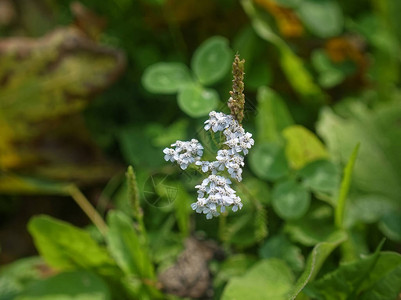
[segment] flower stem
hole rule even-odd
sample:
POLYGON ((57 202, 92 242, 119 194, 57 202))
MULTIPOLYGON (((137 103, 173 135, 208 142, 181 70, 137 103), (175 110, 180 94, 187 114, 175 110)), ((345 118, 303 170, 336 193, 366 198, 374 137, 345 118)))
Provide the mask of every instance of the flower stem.
POLYGON ((98 229, 104 237, 107 231, 107 226, 103 219, 87 198, 85 196, 79 189, 75 184, 73 184, 66 187, 67 192, 84 212, 92 222, 98 229))
POLYGON ((229 92, 231 96, 228 101, 228 107, 230 108, 231 114, 237 121, 241 124, 244 117, 245 95, 243 94, 244 86, 244 66, 245 60, 239 60, 239 54, 236 54, 232 67, 232 71, 233 77, 232 91, 229 92))
POLYGON ((132 210, 133 215, 138 225, 138 229, 143 236, 145 236, 145 228, 143 220, 143 213, 142 209, 140 205, 140 198, 135 173, 132 166, 129 166, 126 173, 126 177, 128 186, 128 196, 131 204, 132 210))

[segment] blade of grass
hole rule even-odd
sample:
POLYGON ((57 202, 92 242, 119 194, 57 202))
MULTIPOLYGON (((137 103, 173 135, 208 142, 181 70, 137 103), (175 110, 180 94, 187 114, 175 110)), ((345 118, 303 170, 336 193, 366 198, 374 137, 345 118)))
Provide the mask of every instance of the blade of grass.
POLYGON ((340 189, 339 196, 335 210, 335 224, 339 229, 343 228, 344 211, 345 209, 346 201, 348 194, 350 186, 353 168, 356 160, 360 145, 359 142, 355 147, 345 168, 344 169, 344 173, 340 189))

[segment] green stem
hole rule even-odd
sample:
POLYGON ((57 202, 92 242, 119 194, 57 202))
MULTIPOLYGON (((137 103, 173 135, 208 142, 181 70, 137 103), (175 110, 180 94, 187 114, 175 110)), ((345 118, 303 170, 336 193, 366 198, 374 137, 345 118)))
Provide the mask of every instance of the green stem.
POLYGON ((78 188, 76 185, 73 184, 66 187, 67 192, 84 212, 101 233, 104 237, 107 231, 107 226, 103 219, 97 211, 92 205, 90 202, 78 188))
POLYGON ((142 209, 140 205, 140 201, 139 190, 137 184, 135 173, 132 166, 129 166, 126 173, 126 177, 128 185, 128 196, 131 204, 133 215, 138 225, 138 229, 141 234, 141 236, 146 236, 146 232, 143 220, 143 213, 142 209))

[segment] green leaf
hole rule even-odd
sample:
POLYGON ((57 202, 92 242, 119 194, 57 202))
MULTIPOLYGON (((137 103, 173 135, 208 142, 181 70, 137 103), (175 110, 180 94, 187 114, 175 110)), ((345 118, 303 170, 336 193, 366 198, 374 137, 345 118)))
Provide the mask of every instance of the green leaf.
POLYGON ((259 250, 259 256, 262 258, 280 258, 284 260, 294 271, 298 272, 303 270, 305 262, 300 248, 291 243, 291 242, 284 234, 280 234, 268 238, 265 243, 259 250))
POLYGON ((299 171, 298 174, 303 180, 303 184, 314 192, 333 193, 338 189, 340 176, 338 168, 332 162, 325 160, 318 160, 308 164, 299 171))
POLYGON ((219 36, 215 36, 208 39, 201 44, 195 52, 192 58, 191 66, 200 83, 204 85, 210 85, 215 83, 222 79, 230 70, 232 61, 232 51, 229 47, 227 38, 219 36))
POLYGON ((401 148, 401 132, 397 127, 401 110, 401 106, 399 101, 380 107, 374 110, 370 110, 360 103, 353 103, 348 113, 349 118, 345 119, 333 113, 333 111, 327 108, 322 111, 317 128, 318 133, 322 136, 333 157, 344 164, 349 160, 349 154, 353 151, 356 142, 360 142, 360 148, 353 172, 353 185, 357 187, 360 191, 366 194, 381 194, 391 199, 399 205, 399 200, 401 196, 401 159, 399 152, 401 148), (385 141, 392 141, 390 144, 385 141))
POLYGON ((293 274, 287 265, 280 259, 274 258, 260 261, 241 277, 235 277, 230 280, 225 288, 221 299, 224 300, 248 299, 269 300, 283 300, 287 299, 286 295, 290 291, 293 281, 293 274))
POLYGON ((296 92, 301 96, 304 103, 315 104, 322 104, 327 101, 325 99, 326 96, 320 88, 314 81, 313 77, 306 67, 305 67, 302 59, 294 53, 288 45, 281 45, 279 48, 281 55, 280 63, 283 71, 285 74, 288 80, 296 92))
POLYGON ((253 172, 259 177, 266 180, 276 180, 288 174, 289 170, 283 147, 277 144, 273 143, 262 143, 260 144, 256 144, 254 148, 250 153, 249 158, 250 167, 253 172))
POLYGON ((351 182, 353 168, 356 160, 359 148, 359 144, 357 144, 353 151, 349 160, 344 170, 344 175, 341 184, 338 201, 337 200, 337 205, 335 211, 335 224, 340 228, 344 227, 343 226, 344 212, 347 198, 351 182))
POLYGON ((191 85, 187 85, 181 89, 178 95, 178 104, 182 111, 183 111, 191 117, 196 118, 208 115, 208 113, 216 108, 219 101, 219 95, 214 89, 210 89, 204 88, 198 85, 191 85))
POLYGON ((327 300, 336 299, 396 299, 399 294, 401 283, 401 257, 398 253, 390 252, 379 252, 380 246, 375 253, 369 256, 364 257, 354 262, 342 264, 339 268, 320 279, 309 285, 306 290, 307 294, 317 299, 323 299, 327 300))
POLYGON ((306 267, 304 271, 295 284, 290 293, 290 297, 287 299, 294 300, 298 296, 308 283, 312 281, 318 273, 323 264, 332 251, 347 239, 347 234, 343 231, 337 231, 332 234, 328 237, 326 241, 318 243, 313 249, 309 256, 307 260, 306 267))
POLYGON ((282 140, 281 131, 287 127, 294 124, 294 122, 283 99, 270 88, 262 86, 257 90, 257 99, 258 103, 257 108, 256 122, 258 137, 257 135, 258 142, 279 142, 282 140))
POLYGON ((347 207, 344 221, 346 228, 350 228, 358 222, 363 223, 372 223, 379 222, 381 218, 390 213, 397 210, 397 206, 391 200, 386 197, 382 195, 370 194, 365 195, 363 194, 355 194, 349 196, 350 198, 347 203, 347 207))
POLYGON ((320 159, 324 159, 328 157, 328 154, 326 149, 322 142, 316 137, 316 135, 304 127, 300 125, 293 125, 284 129, 283 134, 286 140, 286 153, 287 159, 292 169, 298 170, 307 164, 313 161, 320 159))
POLYGON ((281 218, 286 219, 297 219, 302 217, 306 213, 309 208, 310 204, 310 195, 308 191, 303 186, 292 180, 288 180, 283 182, 278 183, 274 186, 272 194, 272 204, 275 211, 281 218))
POLYGON ((48 264, 57 269, 62 270, 67 270, 79 267, 92 269, 112 266, 113 264, 106 250, 98 245, 96 241, 92 238, 88 232, 64 222, 53 218, 49 216, 42 215, 33 217, 28 224, 28 230, 32 236, 36 247, 41 255, 48 264))
POLYGON ((335 36, 340 34, 342 30, 344 21, 341 9, 336 1, 328 0, 305 0, 300 2, 300 4, 297 9, 299 15, 301 19, 309 30, 314 34, 322 38, 326 38, 335 36))
POLYGON ((149 92, 161 94, 174 94, 178 92, 183 86, 193 81, 189 72, 188 67, 181 63, 168 63, 160 62, 162 63, 157 63, 150 66, 145 70, 142 79, 142 84, 149 92))
POLYGON ((329 206, 325 204, 319 205, 311 208, 307 215, 300 219, 291 221, 285 224, 285 231, 289 233, 291 240, 296 241, 306 246, 313 246, 320 242, 325 241, 327 237, 333 233, 336 229, 332 222, 333 209, 329 206))
MULTIPOLYGON (((353 171, 352 178, 352 190, 354 194, 359 193, 354 197, 370 197, 378 195, 389 200, 393 205, 395 211, 401 211, 401 184, 401 156, 399 155, 401 148, 401 132, 398 128, 399 117, 401 114, 401 107, 399 99, 385 105, 378 106, 374 109, 368 109, 364 104, 353 102, 348 104, 346 112, 347 118, 340 117, 328 109, 323 109, 317 128, 318 133, 323 137, 333 158, 342 163, 346 163, 357 142, 360 142, 360 147, 353 171)), ((348 215, 348 209, 344 212, 348 215)))
POLYGON ((110 211, 107 216, 109 228, 106 239, 109 250, 118 265, 126 275, 137 275, 143 278, 154 279, 154 272, 153 265, 149 256, 149 250, 147 249, 138 234, 134 229, 134 225, 130 218, 123 213, 118 211, 110 211))
POLYGON ((373 300, 392 299, 396 299, 399 294, 401 290, 399 287, 401 286, 401 257, 399 253, 389 252, 381 252, 378 259, 377 263, 373 269, 370 273, 370 278, 363 285, 364 292, 362 296, 361 295, 361 300, 373 300))
POLYGON ((387 214, 383 215, 379 223, 379 228, 383 233, 386 236, 390 239, 394 241, 401 241, 401 213, 399 212, 394 211, 387 214))
POLYGON ((17 297, 16 300, 93 300, 104 300, 111 299, 110 293, 107 286, 100 277, 93 273, 81 270, 80 271, 61 273, 49 278, 32 283, 21 296, 17 297))
POLYGON ((215 285, 223 284, 228 281, 232 278, 236 276, 240 276, 244 274, 249 268, 257 262, 257 258, 253 256, 242 254, 237 254, 229 256, 226 260, 225 259, 219 267, 218 272, 214 280, 215 285))
POLYGON ((154 131, 155 135, 153 139, 153 144, 158 147, 166 147, 166 145, 170 145, 174 143, 178 140, 186 140, 187 134, 186 136, 186 131, 188 128, 189 119, 181 119, 176 121, 167 127, 160 124, 154 124, 154 131))
POLYGON ((32 257, 20 259, 16 261, 0 268, 0 300, 10 300, 14 299, 25 289, 27 285, 34 281, 39 279, 41 275, 41 268, 45 265, 42 259, 38 257, 32 257))

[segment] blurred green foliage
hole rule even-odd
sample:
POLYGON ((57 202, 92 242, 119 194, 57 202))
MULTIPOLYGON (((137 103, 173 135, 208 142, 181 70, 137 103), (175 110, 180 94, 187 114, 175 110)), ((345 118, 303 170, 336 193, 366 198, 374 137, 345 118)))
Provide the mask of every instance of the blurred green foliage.
MULTIPOLYGON (((74 184, 90 191, 94 186, 103 190, 99 198, 94 200, 106 228, 80 228, 49 216, 34 216, 27 225, 40 257, 24 258, 0 268, 0 299, 226 299, 368 299, 395 300, 401 294, 401 162, 400 17, 401 3, 397 0, 348 1, 342 0, 144 0, 86 1, 82 4, 68 0, 50 1, 2 0, 0 11, 0 193, 10 195, 55 195, 71 196, 84 207, 90 203, 68 190, 74 184), (193 188, 202 179, 190 169, 184 172, 164 161, 162 150, 177 140, 199 139, 213 153, 216 149, 202 133, 203 121, 211 110, 228 112, 227 101, 231 87, 231 63, 237 51, 245 61, 245 88, 246 102, 244 126, 256 138, 241 182, 235 187, 244 204, 241 211, 210 220, 192 212, 190 205, 197 198, 193 188), (194 236, 200 241, 196 252, 189 242, 194 236), (134 165, 127 173, 128 181, 123 178, 124 165, 134 165)), ((1 203, 0 213, 7 216, 13 213, 1 203)))

